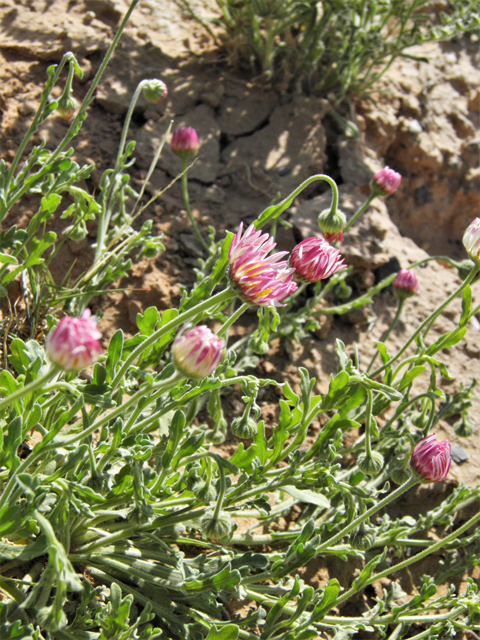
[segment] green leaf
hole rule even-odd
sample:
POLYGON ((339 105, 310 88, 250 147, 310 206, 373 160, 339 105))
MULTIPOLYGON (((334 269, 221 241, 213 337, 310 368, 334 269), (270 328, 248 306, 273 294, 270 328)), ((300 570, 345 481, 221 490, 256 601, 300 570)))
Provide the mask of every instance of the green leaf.
POLYGON ((410 370, 406 371, 403 377, 400 385, 398 389, 400 391, 407 387, 414 379, 420 375, 426 370, 426 366, 417 365, 410 370))
POLYGON ((219 631, 215 625, 212 626, 206 639, 207 640, 237 640, 239 632, 238 626, 234 624, 228 624, 224 626, 222 626, 219 631))
POLYGON ((139 329, 143 335, 148 336, 152 334, 155 330, 157 324, 160 320, 160 314, 157 308, 152 306, 146 309, 143 315, 138 313, 136 318, 137 324, 139 329))
POLYGON ((471 288, 468 284, 463 291, 462 296, 462 314, 459 323, 459 327, 461 328, 467 325, 469 317, 471 310, 472 296, 472 292, 471 288))
POLYGON ((459 327, 452 331, 442 336, 434 343, 427 349, 427 355, 433 355, 440 350, 453 346, 461 341, 467 331, 467 326, 462 326, 464 327, 459 327))
POLYGON ((17 259, 13 256, 8 254, 0 254, 0 263, 9 264, 16 264, 18 263, 17 259))
POLYGON ((289 485, 282 487, 282 490, 289 494, 300 502, 317 505, 323 508, 329 508, 330 504, 329 500, 321 494, 307 489, 299 489, 293 486, 289 485))
POLYGON ((122 329, 118 329, 114 334, 111 339, 108 349, 107 354, 107 360, 105 366, 107 374, 107 379, 111 380, 114 378, 116 366, 120 360, 122 355, 124 338, 122 329))
POLYGON ((327 613, 332 607, 340 591, 340 585, 337 579, 333 578, 328 583, 323 594, 323 596, 319 603, 316 606, 314 612, 314 616, 316 620, 322 617, 323 613, 327 613))

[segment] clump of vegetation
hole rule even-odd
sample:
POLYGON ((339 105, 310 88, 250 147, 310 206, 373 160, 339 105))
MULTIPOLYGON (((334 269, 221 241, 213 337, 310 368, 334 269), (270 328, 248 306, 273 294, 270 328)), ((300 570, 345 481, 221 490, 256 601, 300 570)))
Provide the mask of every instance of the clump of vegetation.
MULTIPOLYGON (((0 639, 43 640, 312 640, 324 633, 340 640, 365 630, 394 640, 414 634, 415 640, 453 637, 463 630, 480 631, 480 599, 474 579, 461 594, 452 586, 437 596, 437 585, 478 565, 480 512, 468 512, 478 501, 480 487, 459 486, 421 517, 390 517, 385 508, 419 483, 445 481, 451 465, 451 443, 438 440, 433 430, 443 417, 458 415, 457 435, 470 435, 476 427, 470 413, 475 382, 452 395, 442 391, 441 378, 452 379, 440 353, 461 341, 480 305, 473 305, 471 284, 480 270, 480 218, 467 227, 463 242, 470 259, 456 265, 463 280, 418 327, 395 354, 389 352, 387 337, 419 286, 411 268, 389 276, 355 299, 344 281, 351 271, 336 245, 376 197, 388 197, 397 190, 402 176, 387 167, 373 176, 370 195, 349 221, 338 209, 338 187, 329 175, 313 175, 283 200, 261 211, 253 224, 217 240, 212 228, 207 239, 194 227, 204 252, 194 284, 177 307, 160 313, 154 306, 137 315, 138 332, 127 339, 119 329, 102 349, 100 329, 88 306, 91 296, 130 270, 130 255, 155 255, 162 245, 148 224, 136 231, 133 225, 143 197, 128 184, 134 143, 127 143, 128 126, 139 94, 158 102, 168 91, 160 80, 142 81, 132 97, 114 166, 104 173, 98 195, 81 187, 92 168, 74 164, 70 144, 80 129, 97 83, 138 0, 134 0, 81 106, 72 95, 72 76, 82 71, 71 53, 50 70, 38 111, 10 166, 2 163, 0 293, 11 306, 1 324, 5 362, 0 377, 0 639), (367 303, 390 283, 399 297, 398 310, 377 351, 383 364, 373 371, 374 357, 367 368, 337 340, 338 367, 325 394, 319 394, 306 368, 298 368, 298 386, 258 376, 257 355, 267 358, 271 339, 298 340, 317 327, 319 314, 342 314, 367 303), (326 181, 332 190, 332 205, 320 215, 318 236, 302 240, 290 254, 274 253, 276 224, 301 191, 316 181, 326 181), (63 230, 66 238, 84 238, 86 220, 97 216, 98 232, 92 266, 79 280, 56 285, 48 266, 61 241, 44 226, 64 206, 60 216, 74 221, 63 230), (338 558, 359 568, 343 588, 334 576, 320 589, 308 584, 298 575, 314 558, 338 558), (23 277, 31 283, 33 305, 27 336, 13 331, 10 283, 23 277), (73 119, 64 140, 51 152, 41 142, 23 157, 41 122, 59 110, 60 116, 73 119), (441 552, 436 575, 422 577, 415 596, 405 601, 397 573, 441 552), (388 575, 392 582, 361 615, 341 616, 337 608, 388 575), (433 323, 457 296, 462 296, 462 313, 456 327, 432 342, 427 338, 433 323), (25 230, 7 225, 10 209, 26 194, 37 195, 40 206, 25 230), (230 328, 250 306, 258 307, 258 329, 232 344, 230 328), (271 425, 262 420, 261 395, 273 389, 278 408, 271 425), (66 63, 70 69, 60 104, 48 98, 66 63), (225 412, 225 395, 236 394, 244 405, 235 417, 225 412), (217 449, 231 429, 237 438, 234 449, 217 449), (344 304, 329 306, 328 293, 337 288, 344 304), (235 614, 233 601, 247 600, 250 610, 235 614), (418 394, 413 383, 423 375, 425 390, 418 394), (288 528, 273 527, 283 516, 292 520, 288 528), (425 535, 435 526, 435 541, 425 535), (309 285, 310 298, 299 295, 309 285), (252 526, 240 527, 247 517, 252 526)), ((186 175, 190 158, 201 150, 196 132, 190 126, 176 131, 170 144, 182 161, 182 191, 191 222, 186 175)), ((168 133, 168 127, 146 179, 152 172, 168 133)))
POLYGON ((480 27, 480 4, 478 0, 449 0, 440 4, 429 0, 385 0, 372 2, 363 0, 216 0, 221 16, 212 20, 215 30, 192 8, 188 0, 177 1, 205 27, 226 52, 229 62, 235 66, 248 66, 254 74, 260 74, 271 81, 288 87, 296 86, 325 95, 332 91, 336 103, 352 95, 364 94, 383 74, 398 56, 408 55, 408 48, 423 42, 454 37, 480 27))

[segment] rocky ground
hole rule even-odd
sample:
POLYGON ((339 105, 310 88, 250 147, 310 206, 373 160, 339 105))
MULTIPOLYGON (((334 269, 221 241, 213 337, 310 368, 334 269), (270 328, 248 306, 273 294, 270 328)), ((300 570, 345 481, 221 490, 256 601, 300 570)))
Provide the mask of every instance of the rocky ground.
MULTIPOLYGON (((137 141, 133 185, 140 186, 159 142, 170 123, 196 127, 202 148, 189 176, 194 215, 202 228, 213 225, 219 238, 243 221, 250 222, 279 192, 283 197, 313 173, 326 172, 340 184, 340 207, 349 215, 365 200, 372 173, 388 164, 404 176, 400 190, 385 201, 377 199, 358 225, 349 232, 341 248, 348 264, 355 266, 350 282, 357 296, 379 279, 383 267, 395 257, 403 268, 430 255, 444 254, 456 259, 466 258, 461 242, 464 229, 480 212, 480 52, 477 38, 468 36, 456 42, 426 45, 410 53, 428 57, 429 63, 405 59, 396 61, 371 95, 353 103, 342 115, 356 122, 361 138, 349 137, 332 118, 327 100, 317 96, 292 95, 249 78, 223 64, 200 26, 185 17, 175 3, 147 1, 139 3, 100 85, 74 149, 77 157, 97 164, 89 188, 98 190, 100 174, 114 162, 124 116, 131 96, 140 79, 160 77, 168 84, 169 98, 158 106, 139 101, 129 136, 137 141)), ((65 0, 2 0, 0 7, 0 126, 1 156, 10 161, 36 109, 48 66, 59 61, 66 51, 73 50, 85 72, 84 80, 74 82, 75 95, 81 100, 128 5, 124 0, 86 0, 72 3, 65 0)), ((152 305, 165 309, 178 303, 181 285, 191 284, 199 251, 185 214, 179 184, 174 184, 143 213, 139 223, 148 217, 165 237, 166 251, 157 258, 135 264, 130 278, 118 286, 129 289, 94 299, 94 310, 100 306, 104 314, 100 327, 107 339, 119 327, 134 334, 136 313, 152 305)), ((295 378, 297 366, 306 366, 317 379, 318 391, 326 391, 329 374, 336 370, 335 339, 340 338, 350 350, 358 342, 362 362, 367 363, 375 350, 374 342, 388 326, 397 308, 392 291, 385 291, 371 305, 342 316, 326 316, 321 329, 298 345, 274 343, 270 354, 260 365, 267 374, 295 378)), ((460 283, 456 271, 445 263, 431 262, 417 271, 420 293, 407 302, 396 332, 387 345, 394 352, 423 320, 460 283)), ((331 201, 325 186, 306 189, 287 214, 293 229, 280 228, 280 248, 291 248, 301 239, 317 233, 316 217, 331 201)), ((443 381, 445 390, 450 392, 480 376, 479 320, 475 319, 464 340, 442 354, 455 381, 443 381)), ((473 484, 480 479, 480 435, 460 440, 450 426, 458 417, 440 424, 439 433, 462 447, 464 461, 453 465, 451 480, 473 484)), ((90 263, 94 228, 84 243, 70 243, 54 264, 60 278, 75 254, 77 273, 90 263)), ((179 161, 165 148, 147 190, 150 196, 169 185, 180 169, 179 161)), ((50 118, 40 132, 51 146, 59 142, 67 130, 60 116, 50 118)), ((429 337, 432 341, 455 323, 461 309, 457 300, 436 323, 429 337)), ((25 222, 32 211, 26 198, 4 223, 25 222)), ((214 2, 196 4, 204 13, 213 10, 214 2)), ((475 301, 480 301, 479 283, 473 286, 475 301)))

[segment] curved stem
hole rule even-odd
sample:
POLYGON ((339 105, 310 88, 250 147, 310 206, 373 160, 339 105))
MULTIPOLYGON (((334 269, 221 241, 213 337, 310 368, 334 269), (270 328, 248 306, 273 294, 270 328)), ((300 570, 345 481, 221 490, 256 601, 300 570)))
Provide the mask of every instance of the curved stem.
POLYGON ((338 200, 338 189, 334 180, 329 176, 325 174, 315 174, 307 179, 281 202, 275 205, 270 206, 262 212, 257 220, 253 223, 256 229, 260 228, 270 221, 281 215, 286 209, 290 207, 294 199, 310 184, 318 180, 323 180, 329 183, 333 191, 332 198, 332 206, 337 206, 338 200))
POLYGON ((233 291, 227 289, 223 291, 180 314, 175 318, 157 330, 145 340, 137 346, 126 360, 117 373, 112 383, 112 389, 116 388, 129 368, 142 353, 162 336, 183 324, 196 315, 222 302, 227 302, 236 295, 233 291))
MULTIPOLYGON (((404 298, 399 298, 397 309, 396 313, 390 325, 386 331, 381 335, 380 342, 384 343, 388 338, 391 333, 395 327, 400 317, 404 302, 404 298)), ((369 373, 378 355, 378 349, 369 363, 366 373, 369 373)))
POLYGON ((51 364, 51 368, 42 376, 41 376, 27 385, 19 389, 0 400, 0 411, 30 393, 32 393, 41 388, 56 375, 61 371, 60 367, 51 364))
POLYGON ((182 176, 181 180, 182 188, 182 193, 186 210, 191 224, 194 232, 197 238, 204 249, 208 252, 209 248, 198 227, 194 218, 191 210, 188 190, 187 167, 187 159, 182 157, 182 176))
POLYGON ((436 319, 444 310, 474 279, 479 269, 479 265, 475 264, 467 277, 458 288, 458 289, 449 296, 446 301, 442 302, 432 314, 426 318, 398 352, 386 363, 381 367, 372 373, 372 377, 376 376, 400 357, 423 330, 436 320, 436 319))
POLYGON ((125 27, 129 19, 139 0, 132 0, 130 5, 110 46, 94 78, 77 114, 74 119, 67 133, 52 155, 49 159, 49 164, 53 161, 76 134, 77 130, 83 119, 87 108, 91 102, 94 93, 109 61, 119 41, 125 27))
POLYGON ((374 199, 375 199, 376 195, 371 194, 365 202, 360 208, 352 217, 347 223, 343 231, 345 233, 358 219, 365 211, 369 206, 374 199))
POLYGON ((73 63, 71 61, 70 64, 67 79, 60 100, 64 98, 68 98, 70 95, 72 88, 73 76, 75 71, 75 67, 73 63))

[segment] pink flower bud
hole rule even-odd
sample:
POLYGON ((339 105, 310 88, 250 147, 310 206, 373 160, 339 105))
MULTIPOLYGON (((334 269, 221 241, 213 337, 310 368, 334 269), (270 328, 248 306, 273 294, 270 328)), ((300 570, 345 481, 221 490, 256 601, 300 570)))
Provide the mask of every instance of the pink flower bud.
POLYGON ((66 120, 70 120, 78 107, 78 101, 72 96, 62 96, 58 103, 57 110, 60 115, 66 120))
POLYGON ((393 283, 393 288, 398 297, 403 298, 407 298, 415 294, 418 290, 418 283, 417 278, 413 270, 400 269, 393 283))
POLYGON ((411 459, 411 463, 415 471, 427 482, 438 482, 445 479, 451 466, 451 446, 449 440, 439 441, 434 433, 419 442, 414 448, 411 459))
POLYGON ((386 196, 394 193, 400 185, 402 178, 400 174, 391 169, 387 166, 373 176, 372 183, 372 188, 376 195, 386 196))
POLYGON ((144 96, 147 101, 151 103, 158 104, 162 102, 168 95, 168 90, 166 84, 162 80, 156 79, 152 79, 147 81, 144 87, 143 92, 144 96))
POLYGON ((337 233, 332 233, 324 232, 324 236, 326 241, 331 244, 337 241, 341 243, 342 241, 343 243, 344 236, 343 231, 341 231, 337 233))
POLYGON ((289 268, 287 262, 280 260, 289 252, 279 252, 267 257, 267 255, 276 245, 273 238, 266 233, 262 235, 261 231, 257 231, 254 225, 250 225, 242 238, 243 224, 242 222, 233 240, 229 251, 230 277, 233 285, 242 299, 252 304, 257 304, 261 306, 284 306, 279 303, 298 288, 293 279, 294 268, 289 268))
POLYGON ((319 214, 318 221, 319 226, 322 231, 327 242, 332 243, 338 239, 341 243, 343 240, 343 230, 346 225, 346 215, 339 209, 334 210, 326 209, 319 214))
POLYGON ((220 363, 222 359, 225 342, 217 337, 207 326, 200 325, 179 333, 175 339, 172 348, 174 363, 178 371, 183 375, 190 378, 203 378, 208 376, 213 373, 220 363))
POLYGON ((315 282, 325 279, 348 266, 344 264, 344 261, 339 250, 330 245, 326 240, 319 238, 311 237, 299 243, 293 250, 290 257, 289 264, 295 271, 295 276, 302 281, 315 282))
POLYGON ((463 243, 466 250, 469 256, 477 265, 480 264, 480 218, 476 218, 468 227, 465 232, 463 238, 463 243))
POLYGON ((188 158, 188 157, 196 154, 199 148, 199 142, 198 135, 195 129, 191 127, 180 127, 173 132, 171 142, 171 148, 172 152, 181 158, 188 158))
POLYGON ((90 310, 86 309, 80 318, 64 316, 50 333, 46 341, 46 353, 50 361, 67 371, 79 371, 89 366, 97 360, 102 351, 99 340, 102 336, 96 325, 96 319, 92 318, 90 310))

